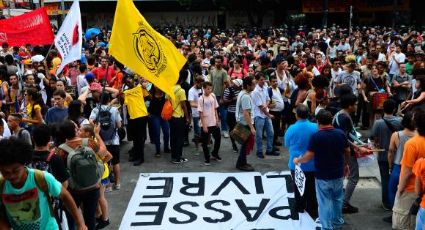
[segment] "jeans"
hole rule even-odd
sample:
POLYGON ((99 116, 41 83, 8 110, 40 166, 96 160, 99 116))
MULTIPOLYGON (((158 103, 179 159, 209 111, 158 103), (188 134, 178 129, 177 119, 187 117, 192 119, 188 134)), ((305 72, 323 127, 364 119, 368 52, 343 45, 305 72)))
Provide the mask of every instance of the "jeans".
POLYGON ((168 121, 163 120, 160 116, 151 114, 150 118, 152 125, 153 136, 153 140, 155 144, 156 149, 156 153, 160 153, 160 148, 161 144, 160 141, 161 129, 163 134, 163 139, 164 149, 169 149, 169 126, 168 121))
POLYGON ((170 135, 171 153, 172 160, 180 160, 182 157, 184 140, 185 130, 186 125, 185 122, 185 118, 183 117, 180 118, 172 117, 169 122, 170 126, 170 135))
POLYGON ((201 127, 199 126, 199 122, 200 118, 198 117, 192 117, 193 121, 193 125, 194 133, 195 138, 200 138, 201 134, 201 127))
POLYGON ((400 173, 401 166, 397 164, 394 164, 392 169, 388 184, 388 196, 389 204, 393 207, 397 190, 399 181, 400 173))
POLYGON ((381 189, 382 203, 387 206, 390 206, 389 194, 388 189, 389 180, 390 176, 389 171, 389 166, 388 161, 378 161, 379 171, 380 169, 381 183, 381 189))
MULTIPOLYGON (((236 124, 236 120, 235 113, 229 112, 227 114, 227 123, 229 128, 229 132, 231 132, 235 126, 236 124)), ((231 137, 230 137, 232 145, 232 148, 235 150, 237 150, 237 146, 235 140, 231 137)))
POLYGON ((354 156, 350 156, 348 164, 349 166, 349 173, 347 178, 348 180, 347 184, 345 189, 344 202, 349 203, 349 202, 357 184, 359 180, 359 168, 357 160, 358 159, 354 156))
POLYGON ((220 147, 221 141, 221 137, 220 128, 215 126, 210 126, 212 127, 208 127, 208 132, 206 133, 202 130, 201 138, 202 140, 202 146, 205 159, 206 163, 210 161, 210 155, 208 147, 209 138, 210 134, 213 136, 214 140, 214 147, 212 152, 211 153, 212 156, 217 157, 220 147))
POLYGON ((322 227, 323 230, 332 229, 336 229, 341 228, 344 223, 342 214, 343 198, 344 194, 343 189, 343 178, 337 178, 339 179, 327 180, 316 179, 316 195, 318 203, 319 216, 322 227))
POLYGON ((267 144, 266 153, 271 153, 273 150, 273 136, 274 134, 272 125, 271 120, 272 119, 268 118, 255 117, 254 120, 256 132, 256 138, 255 136, 256 141, 257 155, 263 154, 262 143, 262 139, 263 129, 265 129, 267 138, 267 144))
MULTIPOLYGON (((296 209, 298 212, 302 212, 306 211, 314 220, 318 217, 318 207, 316 195, 315 183, 315 179, 314 172, 304 172, 306 178, 304 194, 301 196, 296 185, 294 181, 292 181, 293 188, 295 192, 295 195, 296 209)), ((292 169, 291 171, 291 175, 293 179, 295 177, 295 173, 292 169)))
POLYGON ((277 139, 278 141, 279 132, 281 127, 280 122, 281 124, 281 120, 282 112, 270 111, 270 115, 271 114, 275 117, 272 120, 273 129, 274 133, 273 138, 273 145, 276 145, 277 139))
MULTIPOLYGON (((99 188, 94 190, 83 193, 77 193, 79 194, 71 193, 71 194, 78 208, 82 205, 82 212, 85 224, 87 226, 88 230, 95 230, 96 228, 96 209, 99 197, 99 188)), ((67 215, 68 224, 70 228, 70 230, 72 230, 76 229, 75 223, 73 218, 72 217, 68 211, 67 213, 66 211, 67 215)))
POLYGON ((134 119, 130 119, 129 122, 128 126, 131 130, 132 128, 133 137, 133 141, 134 155, 135 159, 139 160, 144 161, 144 146, 146 138, 146 128, 148 121, 148 116, 138 118, 134 119))
MULTIPOLYGON (((228 131, 228 127, 226 122, 224 121, 226 121, 227 113, 227 107, 223 105, 219 105, 218 111, 220 116, 221 124, 221 130, 224 131, 228 131)), ((221 96, 216 96, 217 101, 220 102, 221 96)))
POLYGON ((421 207, 418 212, 417 216, 416 217, 416 226, 415 230, 425 230, 425 209, 421 207))

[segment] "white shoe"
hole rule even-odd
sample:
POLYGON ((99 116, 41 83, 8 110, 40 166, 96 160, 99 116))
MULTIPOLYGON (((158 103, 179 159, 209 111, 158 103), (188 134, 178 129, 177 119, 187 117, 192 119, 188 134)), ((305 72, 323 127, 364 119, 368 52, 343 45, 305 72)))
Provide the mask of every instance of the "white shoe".
POLYGON ((224 138, 229 138, 229 133, 226 131, 224 131, 223 134, 224 138))

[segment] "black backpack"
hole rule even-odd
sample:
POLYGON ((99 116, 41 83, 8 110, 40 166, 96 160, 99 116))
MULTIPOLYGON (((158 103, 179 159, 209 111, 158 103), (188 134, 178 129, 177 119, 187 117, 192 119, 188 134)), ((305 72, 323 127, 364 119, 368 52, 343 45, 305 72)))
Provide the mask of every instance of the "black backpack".
POLYGON ((103 141, 108 141, 112 140, 115 136, 116 132, 116 126, 115 122, 112 121, 112 113, 110 112, 111 108, 109 105, 104 111, 101 107, 99 108, 98 121, 100 125, 101 128, 100 133, 101 138, 102 136, 103 141))

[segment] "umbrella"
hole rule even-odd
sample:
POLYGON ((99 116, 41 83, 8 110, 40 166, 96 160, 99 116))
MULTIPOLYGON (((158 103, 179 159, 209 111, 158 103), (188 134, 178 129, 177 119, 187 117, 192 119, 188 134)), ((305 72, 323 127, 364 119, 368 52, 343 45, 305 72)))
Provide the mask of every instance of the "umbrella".
POLYGON ((85 35, 84 35, 87 40, 91 38, 93 35, 97 35, 101 33, 100 29, 96 28, 90 28, 86 31, 85 35))

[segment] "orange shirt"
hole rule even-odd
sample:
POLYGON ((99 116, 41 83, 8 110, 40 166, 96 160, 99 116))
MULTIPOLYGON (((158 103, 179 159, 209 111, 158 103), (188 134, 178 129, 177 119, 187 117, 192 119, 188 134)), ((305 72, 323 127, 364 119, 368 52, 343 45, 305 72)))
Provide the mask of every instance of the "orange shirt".
POLYGON ((122 72, 118 72, 116 75, 116 77, 113 83, 113 88, 118 89, 120 88, 118 87, 122 85, 123 74, 122 72))
MULTIPOLYGON (((416 135, 406 142, 404 147, 403 156, 401 161, 401 165, 400 180, 404 177, 404 169, 407 167, 412 169, 416 161, 420 158, 424 158, 425 156, 425 137, 423 136, 416 135)), ((413 173, 409 178, 404 191, 407 192, 414 192, 415 188, 415 176, 413 173)))
MULTIPOLYGON (((425 191, 424 189, 425 187, 425 159, 423 158, 419 158, 415 163, 412 170, 415 176, 419 178, 421 182, 422 186, 422 191, 425 191)), ((422 200, 420 204, 421 208, 425 208, 425 197, 424 199, 425 194, 423 194, 422 200)))

